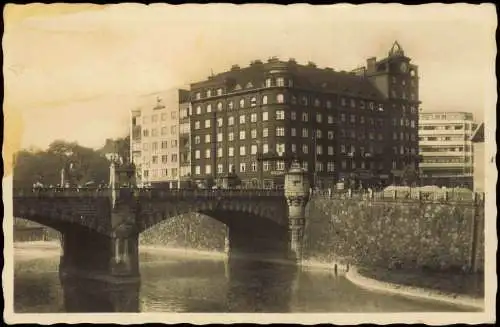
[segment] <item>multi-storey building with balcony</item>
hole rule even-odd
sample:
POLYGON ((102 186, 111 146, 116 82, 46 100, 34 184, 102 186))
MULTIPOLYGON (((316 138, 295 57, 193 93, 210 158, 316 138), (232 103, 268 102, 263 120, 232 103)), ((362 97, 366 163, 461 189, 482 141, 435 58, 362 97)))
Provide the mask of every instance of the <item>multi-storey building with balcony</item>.
MULTIPOLYGON (((181 170, 180 149, 184 149, 186 145, 180 146, 180 115, 189 105, 189 91, 176 89, 147 95, 140 98, 138 108, 131 111, 131 161, 136 165, 137 181, 139 185, 147 185, 162 184, 173 188, 178 187, 182 175, 181 170)), ((186 164, 183 160, 182 167, 186 164)))
POLYGON ((463 186, 472 187, 474 162, 473 147, 471 137, 478 124, 474 122, 472 113, 458 112, 430 112, 426 113, 420 113, 419 140, 420 153, 422 156, 422 161, 420 164, 420 175, 421 179, 424 184, 443 186, 463 186))
POLYGON ((368 59, 367 65, 351 72, 337 71, 330 68, 319 68, 312 62, 302 65, 291 59, 286 62, 273 57, 265 63, 257 59, 244 69, 235 64, 229 71, 211 76, 206 80, 191 84, 191 158, 193 179, 211 179, 216 181, 223 176, 234 172, 245 185, 270 187, 283 184, 283 175, 292 158, 297 158, 311 174, 312 182, 318 186, 329 186, 340 179, 363 180, 365 184, 380 181, 387 183, 398 176, 406 165, 415 163, 418 152, 418 69, 405 54, 396 41, 385 58, 378 61, 374 58, 368 59))

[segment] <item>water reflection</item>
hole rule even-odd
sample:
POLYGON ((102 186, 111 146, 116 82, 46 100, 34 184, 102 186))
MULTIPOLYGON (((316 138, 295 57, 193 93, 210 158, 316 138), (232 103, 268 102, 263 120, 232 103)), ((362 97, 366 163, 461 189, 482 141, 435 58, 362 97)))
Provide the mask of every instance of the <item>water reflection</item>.
POLYGON ((161 251, 141 253, 141 280, 140 289, 134 284, 116 286, 65 280, 61 283, 56 269, 59 257, 55 257, 25 261, 15 261, 15 312, 143 312, 271 312, 275 313, 294 312, 396 312, 463 311, 462 308, 435 302, 427 302, 371 292, 359 288, 341 276, 337 277, 327 271, 299 271, 295 267, 273 263, 234 259, 228 262, 223 255, 203 256, 186 255, 175 252, 161 251))
POLYGON ((292 283, 297 276, 297 270, 295 266, 278 264, 269 262, 260 262, 251 260, 237 259, 232 259, 227 264, 228 271, 229 269, 227 298, 226 300, 228 312, 271 312, 278 313, 289 312, 292 283))
POLYGON ((78 313, 89 312, 139 312, 139 305, 140 283, 136 282, 118 284, 104 281, 93 281, 69 278, 61 278, 64 296, 65 311, 78 313))

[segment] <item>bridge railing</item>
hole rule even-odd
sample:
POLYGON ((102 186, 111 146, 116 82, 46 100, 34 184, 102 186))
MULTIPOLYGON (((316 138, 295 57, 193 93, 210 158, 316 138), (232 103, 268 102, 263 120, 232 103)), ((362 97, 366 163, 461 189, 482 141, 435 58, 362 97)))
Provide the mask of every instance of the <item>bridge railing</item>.
MULTIPOLYGON (((284 190, 280 189, 170 189, 148 188, 132 188, 125 187, 117 189, 119 195, 126 197, 134 196, 141 197, 164 198, 169 198, 173 197, 177 198, 190 197, 271 197, 280 197, 284 196, 284 190)), ((73 196, 77 197, 94 196, 111 196, 112 189, 108 187, 104 188, 94 187, 73 187, 69 188, 35 188, 13 189, 13 197, 56 197, 73 196)))
POLYGON ((331 191, 325 190, 315 190, 312 195, 312 198, 337 199, 367 200, 382 201, 417 201, 440 202, 457 202, 472 203, 479 200, 484 199, 484 194, 470 191, 455 190, 451 189, 447 190, 433 190, 429 191, 418 189, 409 189, 405 190, 364 191, 340 190, 331 191))
POLYGON ((67 188, 57 187, 39 187, 37 188, 13 188, 13 197, 54 197, 75 196, 79 197, 92 196, 111 196, 111 188, 93 187, 71 187, 67 188))
POLYGON ((173 189, 167 190, 151 188, 150 189, 142 188, 138 188, 134 190, 135 195, 140 197, 144 196, 158 198, 156 197, 163 198, 174 197, 178 198, 191 197, 204 197, 208 198, 217 197, 284 197, 284 190, 260 189, 173 189))

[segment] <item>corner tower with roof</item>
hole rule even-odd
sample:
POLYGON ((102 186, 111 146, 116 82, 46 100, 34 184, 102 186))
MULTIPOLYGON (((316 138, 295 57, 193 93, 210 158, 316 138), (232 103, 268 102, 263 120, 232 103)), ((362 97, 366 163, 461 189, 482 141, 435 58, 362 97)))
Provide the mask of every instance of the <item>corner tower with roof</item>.
POLYGON ((390 122, 392 132, 389 136, 391 143, 386 152, 393 157, 391 173, 396 180, 400 177, 405 167, 412 166, 418 171, 419 158, 418 147, 418 131, 419 107, 421 103, 419 99, 419 79, 418 66, 411 62, 411 58, 407 57, 401 45, 396 40, 390 49, 386 58, 378 60, 374 57, 368 59, 365 71, 365 75, 371 82, 384 96, 391 105, 386 109, 391 120, 390 122))

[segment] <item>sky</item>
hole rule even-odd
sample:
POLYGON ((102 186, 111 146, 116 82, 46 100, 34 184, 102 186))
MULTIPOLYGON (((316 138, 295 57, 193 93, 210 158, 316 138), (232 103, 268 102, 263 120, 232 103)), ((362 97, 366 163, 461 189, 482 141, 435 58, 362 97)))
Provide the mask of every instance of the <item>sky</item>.
POLYGON ((127 134, 129 112, 136 104, 139 95, 165 90, 205 79, 212 72, 223 72, 235 64, 246 66, 253 60, 276 56, 283 59, 294 58, 300 63, 314 62, 320 67, 332 67, 338 70, 350 70, 365 64, 367 58, 374 56, 381 58, 386 56, 393 42, 397 40, 413 63, 419 65, 420 83, 420 97, 423 111, 466 111, 474 113, 476 120, 482 121, 485 113, 496 109, 485 98, 494 75, 496 14, 493 5, 423 5, 419 6, 387 5, 282 6, 268 5, 144 5, 132 4, 110 5, 40 5, 8 5, 4 11, 5 31, 3 39, 4 61, 6 135, 13 148, 45 148, 55 139, 74 141, 88 147, 101 147, 107 137, 118 137, 127 134))

